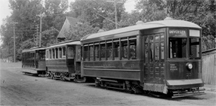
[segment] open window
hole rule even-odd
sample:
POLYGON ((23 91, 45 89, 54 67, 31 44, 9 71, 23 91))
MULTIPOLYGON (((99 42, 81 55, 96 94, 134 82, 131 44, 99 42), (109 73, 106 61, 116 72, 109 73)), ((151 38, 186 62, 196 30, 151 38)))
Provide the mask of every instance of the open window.
POLYGON ((100 49, 101 53, 100 51, 100 56, 101 60, 105 60, 106 52, 106 48, 105 43, 106 42, 100 44, 101 49, 100 47, 100 49))
POLYGON ((62 48, 60 46, 59 51, 59 58, 62 58, 62 48))
POLYGON ((95 51, 94 49, 95 55, 95 60, 98 61, 99 59, 99 55, 100 51, 99 47, 99 43, 96 43, 95 46, 95 51))
POLYGON ((136 59, 137 58, 136 53, 137 53, 136 46, 136 39, 130 39, 129 42, 129 59, 136 59))
POLYGON ((90 54, 90 61, 94 61, 94 45, 90 45, 89 48, 90 52, 89 50, 90 54))
POLYGON ((173 29, 169 30, 169 58, 186 58, 186 53, 187 49, 186 51, 187 39, 186 30, 180 30, 173 29))
POLYGON ((108 55, 106 55, 108 60, 112 60, 113 56, 112 42, 113 41, 109 41, 108 43, 107 41, 107 45, 106 54, 108 55))
POLYGON ((200 51, 201 53, 200 48, 200 38, 190 38, 189 43, 189 49, 190 53, 189 51, 189 57, 192 58, 200 58, 200 51))
POLYGON ((114 54, 114 58, 115 60, 119 60, 120 59, 119 56, 120 58, 119 53, 120 51, 119 40, 114 40, 113 43, 113 49, 114 53, 112 54, 114 54))
POLYGON ((68 59, 74 59, 75 54, 74 51, 74 47, 68 46, 67 55, 68 55, 68 59))
POLYGON ((84 54, 83 59, 84 57, 84 61, 88 61, 89 59, 89 52, 88 47, 89 49, 88 45, 84 45, 84 53, 83 51, 84 54))
POLYGON ((121 59, 124 59, 122 60, 127 59, 128 59, 128 47, 127 38, 123 39, 121 39, 121 59))

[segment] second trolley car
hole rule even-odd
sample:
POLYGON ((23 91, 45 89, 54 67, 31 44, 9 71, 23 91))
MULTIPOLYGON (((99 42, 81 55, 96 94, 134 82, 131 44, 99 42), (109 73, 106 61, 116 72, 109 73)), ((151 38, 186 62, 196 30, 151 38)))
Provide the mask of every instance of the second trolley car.
POLYGON ((54 79, 59 78, 62 80, 71 80, 75 79, 77 81, 85 81, 85 78, 82 78, 81 75, 81 45, 80 41, 66 41, 68 42, 64 42, 47 47, 46 52, 46 61, 47 71, 50 77, 54 79))

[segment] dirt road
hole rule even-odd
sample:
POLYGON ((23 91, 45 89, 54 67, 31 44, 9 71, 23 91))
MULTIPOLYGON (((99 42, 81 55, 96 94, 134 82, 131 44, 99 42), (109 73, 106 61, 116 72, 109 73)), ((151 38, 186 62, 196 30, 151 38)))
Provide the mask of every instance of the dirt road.
POLYGON ((168 106, 166 105, 174 106, 178 105, 194 106, 212 106, 216 105, 216 92, 208 92, 204 95, 196 97, 187 97, 175 99, 167 99, 151 97, 143 95, 136 95, 128 93, 121 91, 107 89, 99 88, 95 87, 94 84, 88 83, 82 83, 66 82, 39 77, 32 76, 26 75, 22 73, 23 70, 20 63, 7 63, 1 62, 0 65, 0 105, 19 105, 36 106, 34 105, 41 106, 72 106, 79 105, 83 106, 85 105, 90 106, 88 105, 96 106, 94 105, 103 106, 101 105, 110 106, 142 106, 168 106))

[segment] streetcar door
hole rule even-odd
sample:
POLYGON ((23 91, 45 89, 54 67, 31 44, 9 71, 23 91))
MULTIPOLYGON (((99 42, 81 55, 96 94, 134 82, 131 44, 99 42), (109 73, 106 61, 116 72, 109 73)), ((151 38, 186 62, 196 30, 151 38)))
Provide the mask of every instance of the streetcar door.
POLYGON ((45 70, 46 65, 45 62, 45 50, 40 50, 38 51, 37 52, 37 56, 38 54, 37 59, 37 66, 35 66, 39 69, 37 70, 45 70))
POLYGON ((163 92, 164 84, 165 73, 164 68, 165 67, 164 58, 165 55, 164 50, 165 41, 164 41, 165 35, 164 30, 160 30, 159 32, 150 31, 145 34, 144 32, 143 36, 144 40, 142 48, 143 49, 143 55, 145 56, 142 56, 144 61, 143 66, 144 71, 143 74, 144 74, 143 78, 144 86, 144 90, 148 90, 155 91, 163 92), (152 33, 153 32, 155 33, 152 33))
POLYGON ((75 63, 75 46, 73 45, 69 45, 67 48, 67 66, 69 70, 69 72, 74 73, 75 73, 75 69, 73 68, 75 68, 74 63, 75 65, 74 61, 75 63))

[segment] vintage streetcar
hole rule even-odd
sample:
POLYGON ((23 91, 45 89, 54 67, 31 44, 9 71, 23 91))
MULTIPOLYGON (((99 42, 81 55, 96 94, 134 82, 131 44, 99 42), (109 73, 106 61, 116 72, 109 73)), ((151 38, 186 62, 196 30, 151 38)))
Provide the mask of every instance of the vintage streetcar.
POLYGON ((86 80, 86 78, 82 78, 81 75, 81 45, 80 41, 68 41, 66 42, 62 42, 58 44, 53 45, 46 48, 46 63, 47 71, 50 77, 54 79, 68 80, 72 80, 76 81, 85 82, 86 80))
POLYGON ((22 51, 22 66, 23 68, 32 69, 38 72, 36 73, 39 75, 44 75, 46 72, 45 56, 45 52, 46 48, 32 48, 30 49, 26 49, 22 51))
POLYGON ((81 39, 83 60, 81 74, 85 77, 96 77, 95 85, 110 88, 122 89, 138 93, 142 91, 149 94, 164 94, 173 98, 177 97, 197 95, 203 94, 203 89, 200 88, 204 85, 201 75, 202 74, 201 61, 201 39, 202 33, 201 27, 194 23, 181 20, 176 20, 171 18, 167 18, 160 21, 155 21, 144 23, 140 21, 136 25, 97 33, 85 36, 81 39))

